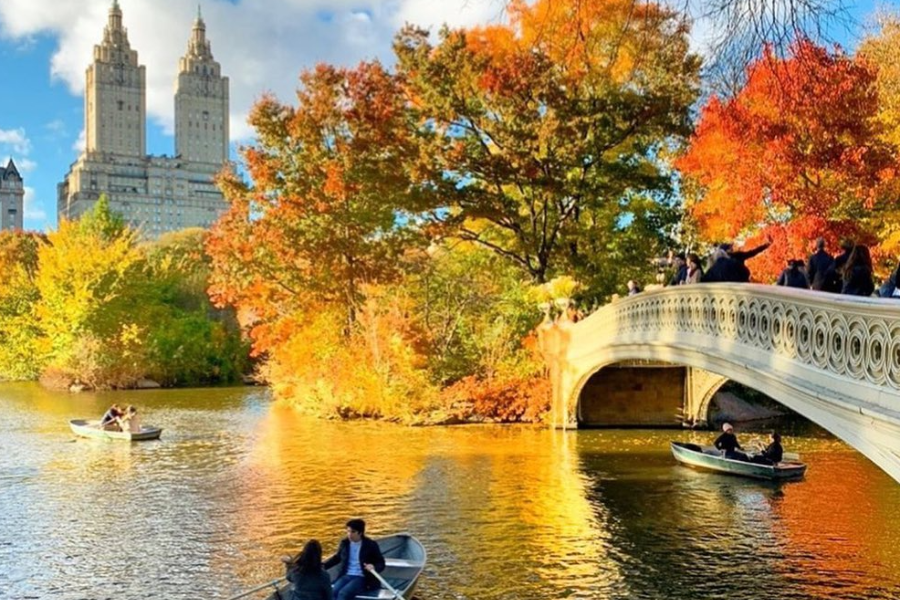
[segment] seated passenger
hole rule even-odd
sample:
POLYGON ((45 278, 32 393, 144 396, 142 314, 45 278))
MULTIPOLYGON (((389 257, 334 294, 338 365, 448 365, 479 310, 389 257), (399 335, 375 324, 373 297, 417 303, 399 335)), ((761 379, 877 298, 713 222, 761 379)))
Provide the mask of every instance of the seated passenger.
POLYGON ((780 434, 776 432, 772 432, 771 437, 771 443, 758 455, 753 457, 752 462, 760 464, 775 465, 779 463, 783 460, 783 448, 781 444, 781 438, 780 434))
POLYGON ((137 414, 137 410, 133 405, 129 405, 121 417, 117 418, 117 422, 122 431, 133 433, 140 433, 141 429, 140 418, 137 414))
POLYGON ((123 416, 124 413, 118 404, 114 403, 104 414, 100 421, 99 426, 102 429, 114 431, 120 430, 118 419, 123 416))
POLYGON ((284 556, 281 560, 285 563, 286 571, 286 578, 292 585, 290 600, 333 600, 333 593, 330 576, 322 567, 322 549, 320 543, 316 540, 309 540, 297 557, 284 556))
POLYGON ((714 445, 717 449, 724 451, 725 458, 744 461, 748 460, 747 455, 743 452, 737 450, 743 450, 738 441, 734 433, 732 425, 728 423, 724 423, 722 427, 724 432, 715 440, 714 445))

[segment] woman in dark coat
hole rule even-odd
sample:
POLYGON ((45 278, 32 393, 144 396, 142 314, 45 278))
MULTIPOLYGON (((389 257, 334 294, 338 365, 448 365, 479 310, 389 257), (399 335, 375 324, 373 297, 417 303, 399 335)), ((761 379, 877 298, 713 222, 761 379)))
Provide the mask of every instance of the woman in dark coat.
POLYGON ((734 432, 732 425, 728 423, 724 423, 722 427, 723 432, 714 442, 714 446, 718 449, 723 451, 726 458, 736 460, 746 461, 747 457, 739 443, 734 432))
POLYGON ((843 283, 842 294, 864 296, 871 296, 874 291, 874 285, 872 263, 868 247, 861 245, 856 245, 851 252, 843 269, 843 283))
POLYGON ((294 559, 288 556, 281 557, 286 566, 286 578, 293 584, 291 593, 290 600, 333 600, 333 593, 330 577, 323 567, 322 562, 322 548, 318 540, 312 539, 306 543, 301 553, 294 559))

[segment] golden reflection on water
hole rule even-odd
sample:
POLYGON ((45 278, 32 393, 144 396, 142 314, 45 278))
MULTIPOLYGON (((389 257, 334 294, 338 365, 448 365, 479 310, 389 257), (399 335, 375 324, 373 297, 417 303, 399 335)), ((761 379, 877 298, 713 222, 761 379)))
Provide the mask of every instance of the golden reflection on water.
POLYGON ((320 538, 327 552, 334 549, 348 517, 366 517, 373 535, 408 530, 425 542, 430 558, 419 593, 420 600, 481 600, 583 598, 714 598, 740 593, 753 598, 900 598, 900 487, 859 455, 832 439, 791 439, 810 464, 809 477, 800 483, 775 485, 702 473, 676 465, 667 446, 672 437, 708 443, 715 434, 663 431, 554 431, 538 428, 486 426, 411 429, 387 424, 326 422, 309 419, 269 402, 263 391, 242 389, 165 391, 136 395, 53 395, 33 386, 0 386, 0 557, 0 597, 77 598, 218 598, 281 575, 277 556, 296 551, 308 537, 320 538), (113 401, 138 403, 153 422, 165 427, 160 442, 129 444, 73 438, 65 421, 70 418, 98 415, 113 401), (123 522, 134 535, 121 535, 123 522))

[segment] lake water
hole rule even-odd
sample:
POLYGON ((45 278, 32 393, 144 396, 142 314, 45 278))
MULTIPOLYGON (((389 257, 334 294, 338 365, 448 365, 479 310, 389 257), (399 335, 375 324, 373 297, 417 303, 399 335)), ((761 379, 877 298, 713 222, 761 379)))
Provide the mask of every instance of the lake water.
POLYGON ((220 599, 281 575, 279 555, 297 551, 310 536, 322 540, 327 554, 335 548, 348 517, 365 517, 373 536, 406 530, 424 541, 430 559, 417 595, 422 600, 760 598, 820 599, 900 598, 900 486, 865 458, 837 440, 816 433, 785 438, 787 451, 799 451, 810 468, 804 481, 777 485, 697 472, 675 464, 668 449, 669 439, 712 441, 712 432, 613 430, 562 432, 530 427, 476 426, 417 428, 366 422, 327 422, 304 418, 270 401, 264 389, 242 388, 69 395, 47 392, 33 384, 0 385, 0 597, 7 599, 220 599), (68 418, 97 418, 111 402, 138 404, 146 423, 165 427, 160 441, 131 443, 76 438, 67 427, 68 418))

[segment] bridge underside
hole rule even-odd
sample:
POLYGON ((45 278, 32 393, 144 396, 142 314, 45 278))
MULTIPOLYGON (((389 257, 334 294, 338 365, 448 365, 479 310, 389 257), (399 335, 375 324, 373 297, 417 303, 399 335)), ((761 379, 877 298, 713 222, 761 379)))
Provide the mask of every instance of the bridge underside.
POLYGON ((729 379, 760 391, 821 426, 860 451, 900 482, 900 418, 854 404, 834 391, 837 386, 810 386, 810 376, 794 365, 781 365, 770 356, 768 365, 757 365, 750 361, 737 362, 693 349, 661 346, 607 346, 589 359, 598 367, 581 371, 590 373, 570 383, 569 403, 565 409, 567 426, 596 427, 701 425, 705 423, 709 403, 716 390, 729 379))
POLYGON ((671 287, 616 300, 575 324, 563 317, 546 321, 539 329, 540 342, 553 386, 553 421, 556 426, 668 424, 674 422, 678 406, 682 406, 682 424, 695 425, 704 422, 711 395, 728 379, 762 392, 835 434, 900 481, 900 303, 884 299, 858 298, 753 284, 707 284, 671 287), (679 370, 658 364, 681 365, 679 370), (674 390, 681 390, 680 404, 674 390))
POLYGON ((593 374, 582 389, 578 403, 577 422, 579 427, 681 427, 683 423, 684 402, 688 368, 676 365, 650 364, 641 365, 625 363, 609 366, 593 374))
POLYGON ((705 427, 710 402, 716 391, 729 379, 698 368, 656 361, 626 361, 605 367, 591 375, 581 390, 577 403, 575 420, 578 427, 587 428, 620 427, 705 427))

